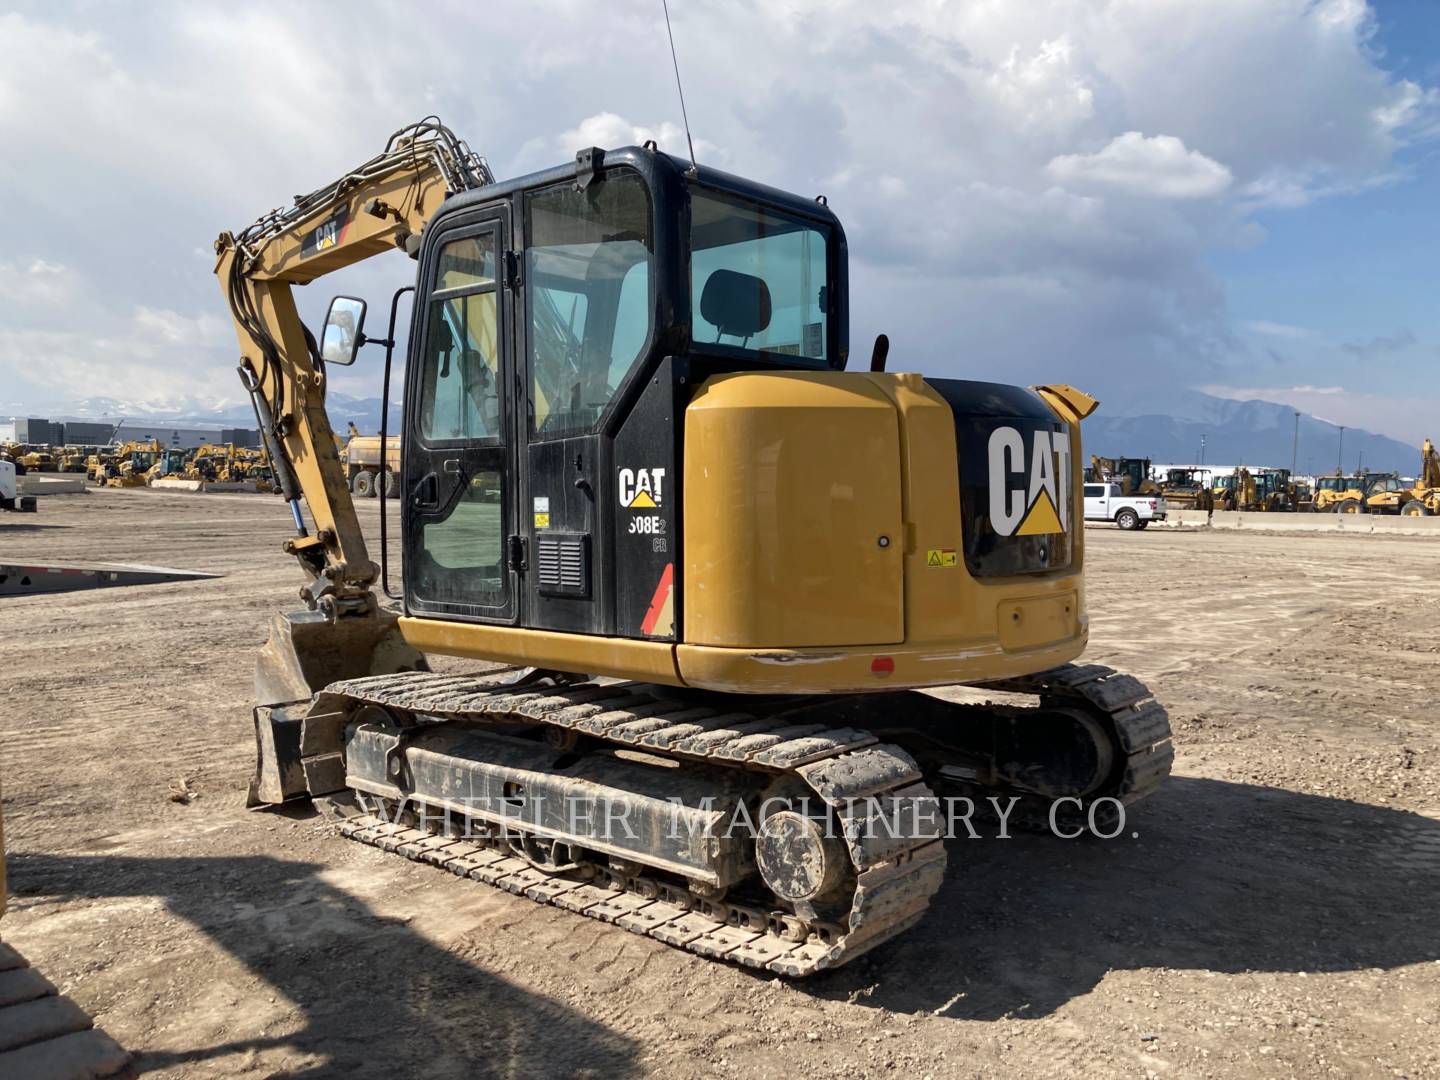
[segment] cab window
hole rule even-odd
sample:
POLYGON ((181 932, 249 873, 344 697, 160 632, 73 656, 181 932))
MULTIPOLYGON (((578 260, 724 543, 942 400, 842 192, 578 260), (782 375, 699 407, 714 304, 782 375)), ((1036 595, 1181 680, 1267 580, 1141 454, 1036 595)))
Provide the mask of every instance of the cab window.
POLYGON ((622 383, 644 355, 651 333, 652 312, 649 264, 654 250, 649 196, 638 173, 619 169, 579 191, 570 183, 526 195, 525 285, 528 323, 529 407, 531 435, 542 439, 593 430, 622 383))
POLYGON ((489 231, 447 243, 441 250, 421 361, 419 424, 422 437, 428 442, 453 440, 480 441, 501 438, 501 417, 495 233, 489 231))
POLYGON ((827 280, 829 229, 771 208, 693 187, 691 194, 691 280, 692 340, 699 346, 711 345, 764 354, 818 368, 828 367, 827 280))

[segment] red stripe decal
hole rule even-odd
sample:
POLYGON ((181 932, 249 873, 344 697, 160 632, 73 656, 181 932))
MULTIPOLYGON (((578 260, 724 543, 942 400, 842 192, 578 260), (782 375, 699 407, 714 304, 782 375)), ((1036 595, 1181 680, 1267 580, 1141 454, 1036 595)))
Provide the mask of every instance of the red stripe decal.
POLYGON ((668 600, 673 586, 673 563, 667 563, 654 593, 647 613, 641 625, 642 634, 651 635, 654 631, 655 627, 668 600))

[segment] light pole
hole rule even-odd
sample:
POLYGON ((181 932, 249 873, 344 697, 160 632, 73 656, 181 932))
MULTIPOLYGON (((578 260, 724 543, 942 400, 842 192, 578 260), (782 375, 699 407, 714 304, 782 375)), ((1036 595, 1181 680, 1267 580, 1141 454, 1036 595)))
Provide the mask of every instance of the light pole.
POLYGON ((1202 467, 1205 463, 1206 434, 1202 433, 1200 437, 1199 462, 1197 463, 1202 467))
POLYGON ((1294 416, 1294 435, 1292 443, 1292 460, 1291 473, 1293 477, 1296 470, 1298 462, 1298 433, 1301 414, 1297 409, 1294 416))
POLYGON ((1343 474, 1343 434, 1345 429, 1345 425, 1339 425, 1339 448, 1337 451, 1337 475, 1343 474))

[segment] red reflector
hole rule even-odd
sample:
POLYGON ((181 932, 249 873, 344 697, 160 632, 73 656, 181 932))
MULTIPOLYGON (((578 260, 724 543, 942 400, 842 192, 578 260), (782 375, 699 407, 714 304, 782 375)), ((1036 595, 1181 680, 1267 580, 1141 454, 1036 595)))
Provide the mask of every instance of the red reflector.
POLYGON ((872 674, 879 675, 888 675, 893 673, 895 667, 893 658, 889 656, 876 657, 872 662, 871 667, 872 674))

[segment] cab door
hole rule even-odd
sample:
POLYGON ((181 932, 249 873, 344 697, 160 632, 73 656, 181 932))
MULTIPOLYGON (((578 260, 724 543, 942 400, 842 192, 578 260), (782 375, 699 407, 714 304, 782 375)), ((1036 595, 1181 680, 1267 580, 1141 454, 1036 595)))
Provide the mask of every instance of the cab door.
POLYGON ((407 380, 403 483, 405 603, 408 614, 511 623, 516 617, 516 572, 509 539, 514 533, 516 495, 513 430, 513 318, 502 272, 510 238, 509 206, 498 205, 467 214, 446 225, 428 246, 423 265, 407 380))

